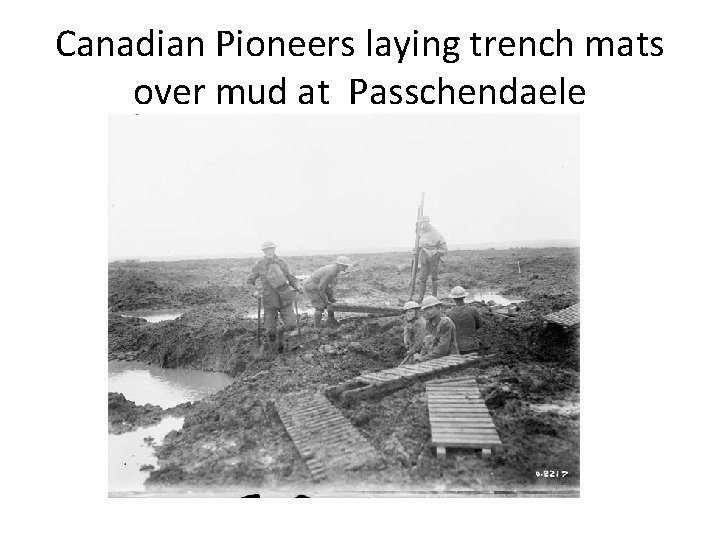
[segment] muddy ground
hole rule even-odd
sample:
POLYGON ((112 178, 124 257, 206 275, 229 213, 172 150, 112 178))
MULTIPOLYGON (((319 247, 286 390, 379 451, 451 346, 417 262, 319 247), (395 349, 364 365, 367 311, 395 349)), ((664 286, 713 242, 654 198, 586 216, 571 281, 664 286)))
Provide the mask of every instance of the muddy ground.
MULTIPOLYGON (((187 409, 183 429, 169 434, 158 449, 159 465, 147 482, 153 486, 290 486, 310 483, 309 474, 275 412, 273 402, 278 394, 336 384, 365 372, 395 367, 403 357, 402 322, 397 318, 345 316, 339 327, 312 333, 305 315, 302 336, 290 336, 295 349, 278 357, 254 360, 250 352, 255 338, 256 322, 246 317, 257 308, 249 287, 243 284, 254 260, 222 260, 109 264, 109 360, 137 360, 162 366, 224 371, 237 377, 235 383, 187 409), (119 311, 172 308, 187 310, 178 320, 149 324, 140 319, 118 316, 119 311)), ((478 304, 482 317, 481 339, 483 352, 496 355, 480 365, 447 376, 475 376, 503 441, 503 450, 484 460, 475 450, 448 450, 448 460, 438 461, 430 443, 430 430, 422 382, 383 397, 340 408, 381 454, 383 462, 344 480, 351 486, 366 483, 424 489, 430 487, 482 489, 488 486, 579 486, 579 330, 567 333, 542 323, 542 316, 579 301, 579 249, 572 248, 459 251, 449 253, 442 266, 439 296, 444 297, 455 284, 471 289, 487 288, 525 298, 515 318, 499 316, 490 305, 478 304), (544 478, 542 471, 567 471, 563 478, 544 478)), ((370 304, 396 305, 407 298, 410 277, 409 256, 404 253, 354 255, 357 265, 339 279, 336 297, 370 304)), ((332 257, 287 257, 293 271, 300 276, 331 261, 332 257)), ((309 305, 303 294, 299 300, 301 310, 309 305)))
POLYGON ((112 434, 119 434, 134 430, 138 428, 153 425, 159 422, 166 416, 173 416, 182 417, 192 408, 192 404, 189 402, 165 409, 159 406, 150 404, 138 405, 134 402, 126 399, 122 393, 109 392, 108 397, 108 432, 112 434))

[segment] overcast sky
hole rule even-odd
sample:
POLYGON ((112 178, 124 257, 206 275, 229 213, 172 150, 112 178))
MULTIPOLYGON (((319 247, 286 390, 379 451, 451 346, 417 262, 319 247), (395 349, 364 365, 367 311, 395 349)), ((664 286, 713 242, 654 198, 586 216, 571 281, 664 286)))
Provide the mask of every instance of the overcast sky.
POLYGON ((109 258, 212 256, 259 252, 259 244, 267 238, 277 242, 279 254, 312 251, 347 251, 394 247, 412 248, 417 205, 422 191, 426 192, 426 212, 449 245, 579 239, 579 116, 464 115, 250 116, 111 116, 109 120, 109 258))

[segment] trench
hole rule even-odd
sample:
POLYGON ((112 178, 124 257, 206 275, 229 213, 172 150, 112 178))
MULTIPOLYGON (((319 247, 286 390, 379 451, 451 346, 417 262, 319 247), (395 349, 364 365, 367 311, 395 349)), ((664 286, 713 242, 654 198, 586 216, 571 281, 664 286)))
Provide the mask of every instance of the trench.
MULTIPOLYGON (((223 373, 189 370, 165 369, 136 362, 124 362, 110 361, 108 365, 108 392, 122 393, 128 400, 133 401, 138 405, 150 404, 168 408, 182 403, 198 401, 228 386, 232 381, 231 377, 223 373)), ((141 492, 145 490, 144 482, 149 475, 150 470, 139 470, 144 466, 156 467, 155 445, 160 444, 169 431, 182 429, 184 417, 167 416, 157 424, 118 435, 108 434, 108 492, 114 493, 141 492)))

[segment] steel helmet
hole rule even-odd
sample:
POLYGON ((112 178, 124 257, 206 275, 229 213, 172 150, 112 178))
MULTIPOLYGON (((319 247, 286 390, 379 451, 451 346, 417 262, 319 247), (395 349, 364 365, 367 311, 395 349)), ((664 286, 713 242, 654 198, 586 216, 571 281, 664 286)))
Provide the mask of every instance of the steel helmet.
POLYGON ((346 256, 338 256, 335 262, 338 264, 346 266, 351 266, 352 263, 351 263, 350 259, 346 256))
POLYGON ((421 306, 421 309, 425 309, 431 307, 442 304, 443 303, 434 296, 428 296, 423 299, 421 306))
POLYGON ((275 248, 277 247, 275 243, 272 241, 264 241, 261 245, 261 250, 263 250, 271 248, 275 248))
POLYGON ((403 307, 403 311, 408 311, 408 310, 420 308, 420 304, 417 303, 413 301, 409 301, 405 303, 403 307))
POLYGON ((463 298, 468 296, 468 294, 465 289, 461 286, 455 286, 451 291, 449 295, 450 298, 463 298))

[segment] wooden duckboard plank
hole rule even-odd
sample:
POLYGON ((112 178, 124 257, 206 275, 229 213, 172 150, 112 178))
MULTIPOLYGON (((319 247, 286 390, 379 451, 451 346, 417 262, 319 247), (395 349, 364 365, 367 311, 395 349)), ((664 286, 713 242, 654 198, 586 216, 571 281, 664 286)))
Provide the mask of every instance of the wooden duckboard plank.
MULTIPOLYGON (((483 359, 489 358, 495 355, 487 355, 482 357, 477 355, 452 355, 435 359, 419 363, 400 367, 400 366, 377 372, 363 374, 326 390, 328 396, 340 398, 341 402, 347 403, 360 399, 365 399, 384 395, 416 381, 442 374, 478 363, 483 359)), ((463 378, 459 381, 474 380, 474 378, 463 378)))
POLYGON ((481 396, 474 378, 454 379, 426 383, 426 392, 431 430, 431 444, 437 447, 438 458, 443 458, 447 447, 478 448, 484 451, 502 446, 494 423, 481 396))
POLYGON ((557 324, 565 328, 571 328, 580 324, 580 304, 578 303, 569 307, 550 314, 544 317, 544 320, 550 323, 557 324))
POLYGON ((382 315, 398 315, 402 314, 402 307, 384 306, 358 305, 350 304, 336 303, 328 305, 328 309, 337 312, 362 313, 382 315))
POLYGON ((369 465, 378 463, 380 458, 378 453, 354 426, 323 395, 298 392, 283 396, 274 402, 278 414, 300 455, 305 461, 314 480, 321 480, 369 465))

